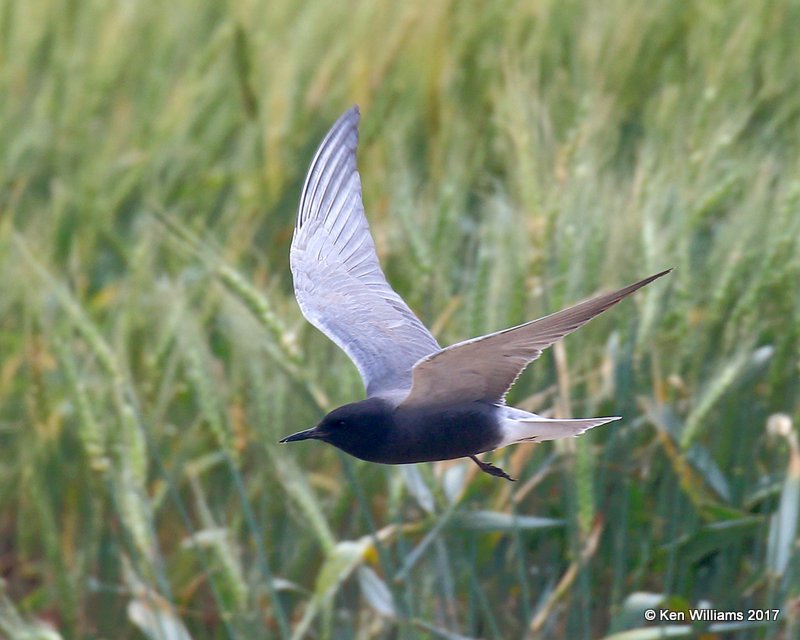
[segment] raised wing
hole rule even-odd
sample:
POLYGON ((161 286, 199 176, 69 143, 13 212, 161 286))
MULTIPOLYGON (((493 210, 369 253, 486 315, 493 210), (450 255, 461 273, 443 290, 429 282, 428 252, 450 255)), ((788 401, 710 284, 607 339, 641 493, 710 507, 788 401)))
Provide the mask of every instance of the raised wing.
POLYGON ((391 395, 407 391, 411 385, 411 369, 418 360, 440 349, 435 339, 387 282, 381 270, 362 204, 360 179, 356 164, 359 112, 355 105, 337 120, 319 147, 310 166, 303 189, 290 254, 296 298, 305 317, 339 346, 357 366, 365 385, 368 396, 391 395))
POLYGON ((429 356, 417 363, 412 372, 413 384, 408 396, 401 402, 402 406, 423 405, 473 401, 502 402, 507 391, 529 363, 538 358, 545 349, 637 290, 672 270, 667 270, 612 293, 602 295, 542 318, 508 329, 455 344, 429 356))

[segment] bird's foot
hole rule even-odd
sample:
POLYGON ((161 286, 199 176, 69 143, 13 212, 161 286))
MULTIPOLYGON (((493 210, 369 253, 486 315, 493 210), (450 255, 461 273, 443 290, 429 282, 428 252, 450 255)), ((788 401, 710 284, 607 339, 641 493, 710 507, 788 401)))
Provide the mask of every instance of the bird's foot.
POLYGON ((500 468, 492 464, 480 460, 475 456, 469 456, 477 465, 480 469, 482 471, 492 476, 506 479, 513 482, 517 480, 500 468))

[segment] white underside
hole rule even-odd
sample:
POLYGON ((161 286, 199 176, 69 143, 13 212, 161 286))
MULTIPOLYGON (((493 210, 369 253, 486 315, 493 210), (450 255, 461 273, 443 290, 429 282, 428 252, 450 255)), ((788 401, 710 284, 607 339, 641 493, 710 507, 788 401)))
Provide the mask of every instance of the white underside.
POLYGON ((603 417, 579 419, 550 419, 512 407, 501 407, 502 414, 500 421, 503 436, 498 448, 519 442, 540 442, 578 436, 590 429, 603 424, 620 419, 620 417, 603 417))

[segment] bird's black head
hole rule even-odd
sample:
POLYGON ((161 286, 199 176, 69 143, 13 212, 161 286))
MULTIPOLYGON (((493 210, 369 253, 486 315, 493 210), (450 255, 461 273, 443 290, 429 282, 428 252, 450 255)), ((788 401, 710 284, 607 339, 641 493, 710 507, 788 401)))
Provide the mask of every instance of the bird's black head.
POLYGON ((365 460, 376 461, 376 456, 381 449, 393 422, 392 408, 382 401, 375 399, 368 399, 363 401, 342 406, 330 412, 316 427, 290 435, 279 442, 284 443, 308 439, 317 439, 328 443, 352 455, 365 460))

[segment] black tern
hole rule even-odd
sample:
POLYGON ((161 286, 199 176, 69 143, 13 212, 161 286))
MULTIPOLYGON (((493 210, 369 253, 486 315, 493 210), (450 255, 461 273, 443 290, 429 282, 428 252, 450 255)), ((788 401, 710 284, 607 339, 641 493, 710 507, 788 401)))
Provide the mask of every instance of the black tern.
POLYGON ((282 438, 281 443, 312 439, 322 440, 362 460, 386 464, 408 464, 470 457, 488 475, 514 480, 501 469, 475 456, 518 442, 540 442, 574 436, 620 417, 576 419, 550 419, 505 404, 505 395, 523 370, 547 348, 637 290, 669 272, 664 271, 614 292, 596 297, 540 319, 443 348, 388 283, 380 266, 363 208, 360 178, 356 164, 359 112, 355 105, 338 119, 320 145, 312 161, 302 191, 290 253, 290 261, 297 301, 306 319, 339 346, 356 365, 365 384, 367 399, 333 409, 316 427, 282 438))

